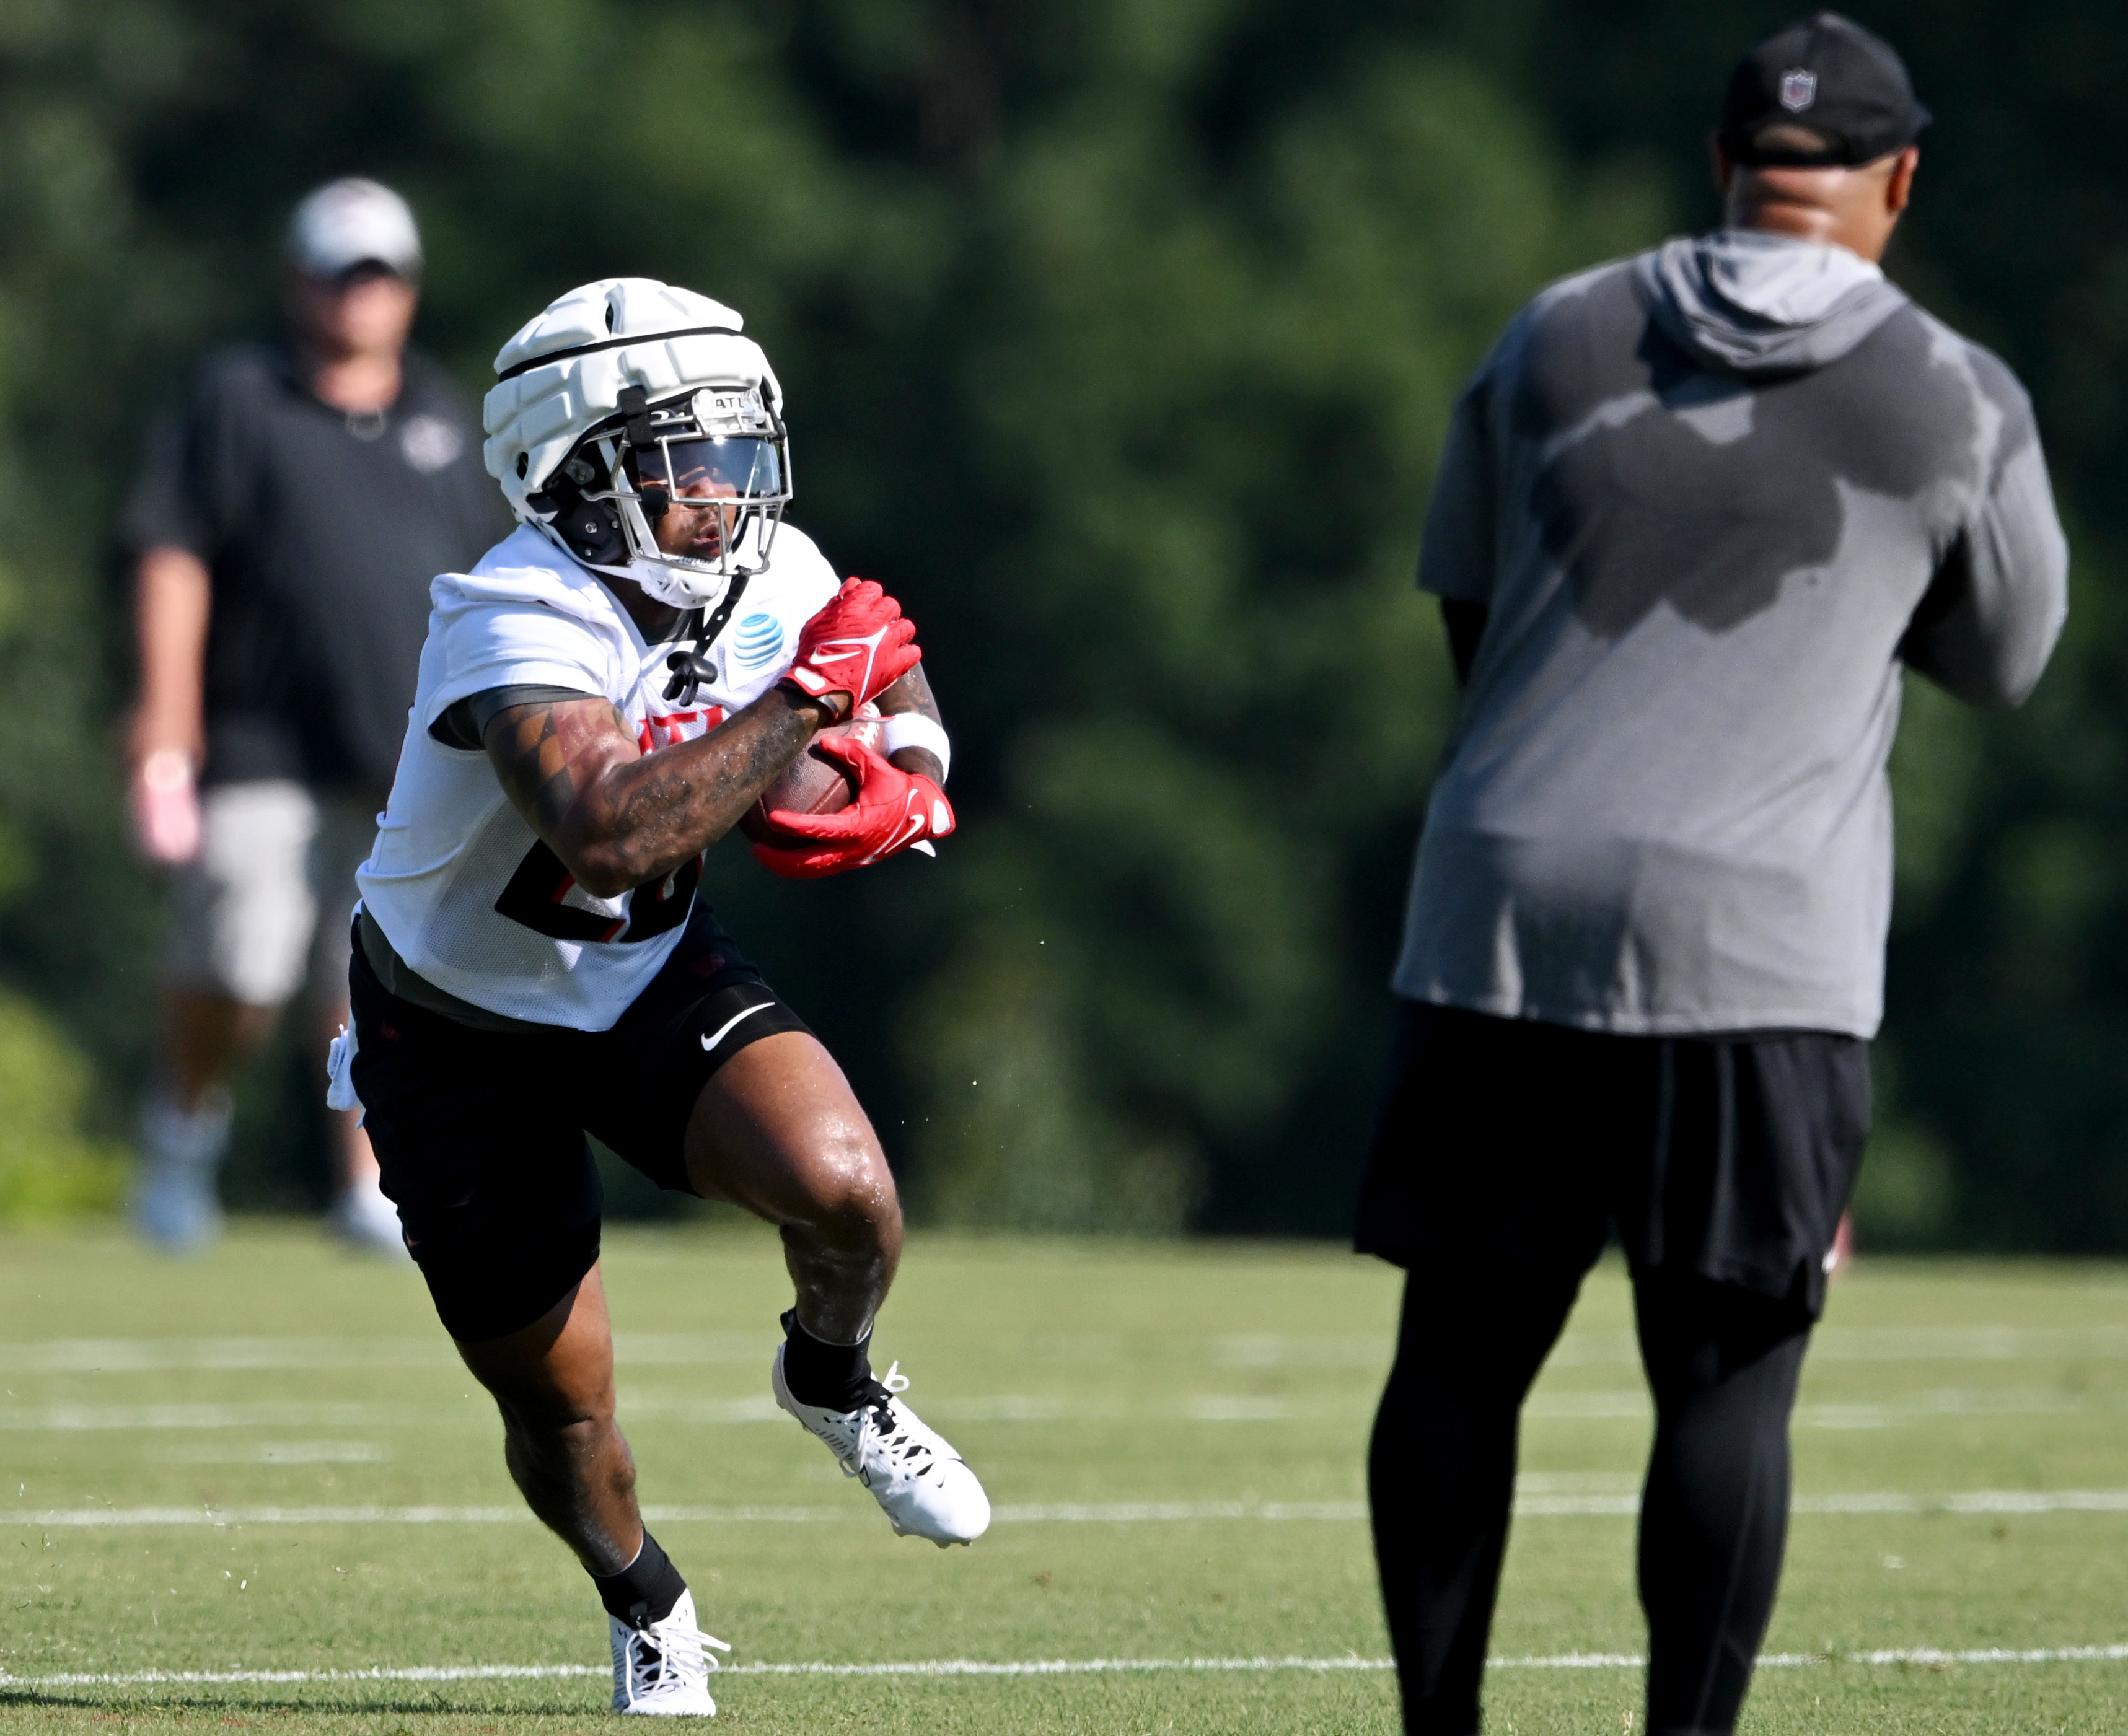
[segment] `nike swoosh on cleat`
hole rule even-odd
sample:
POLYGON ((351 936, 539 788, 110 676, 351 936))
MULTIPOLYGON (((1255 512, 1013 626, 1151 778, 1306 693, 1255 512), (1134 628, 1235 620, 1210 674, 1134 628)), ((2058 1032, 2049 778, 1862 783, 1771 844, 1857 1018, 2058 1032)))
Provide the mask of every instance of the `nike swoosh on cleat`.
POLYGON ((713 1051, 739 1022, 754 1013, 765 1010, 774 1003, 762 1003, 745 1009, 729 1020, 714 1035, 702 1036, 700 1040, 702 1048, 706 1051, 713 1051))

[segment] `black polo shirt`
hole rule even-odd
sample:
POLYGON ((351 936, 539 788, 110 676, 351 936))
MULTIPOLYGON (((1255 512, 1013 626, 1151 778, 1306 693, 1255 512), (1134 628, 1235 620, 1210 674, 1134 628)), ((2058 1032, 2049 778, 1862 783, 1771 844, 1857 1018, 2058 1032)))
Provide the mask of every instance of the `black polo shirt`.
POLYGON ((468 567, 508 527, 501 496, 481 462, 481 435, 458 393, 434 364, 407 354, 399 400, 382 416, 354 416, 321 403, 305 387, 287 352, 245 344, 211 353, 152 431, 145 463, 124 515, 124 538, 132 553, 168 544, 197 555, 213 578, 204 689, 207 784, 283 778, 382 797, 393 778, 426 629, 431 577, 468 567))

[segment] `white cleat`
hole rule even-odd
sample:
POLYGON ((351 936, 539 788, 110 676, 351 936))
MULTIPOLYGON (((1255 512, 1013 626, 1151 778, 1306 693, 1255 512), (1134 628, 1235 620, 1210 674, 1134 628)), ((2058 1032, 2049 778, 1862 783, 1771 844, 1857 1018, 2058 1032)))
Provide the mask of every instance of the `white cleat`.
POLYGON ((667 1617, 639 1630, 609 1615, 610 1637, 615 1672, 612 1708, 617 1713, 646 1715, 714 1717, 717 1708, 708 1688, 708 1677, 720 1667, 720 1661, 705 1648, 731 1649, 727 1644, 698 1630, 691 1591, 683 1591, 667 1617))
POLYGON ((898 1534, 924 1537, 943 1548, 951 1544, 969 1544, 986 1530, 990 1518, 990 1503, 978 1478, 945 1440, 921 1421, 898 1397, 910 1385, 895 1363, 878 1385, 882 1390, 876 1403, 846 1413, 801 1404, 792 1397, 784 1375, 784 1348, 779 1345, 771 1371, 776 1402, 834 1452, 846 1477, 857 1477, 872 1492, 898 1534))

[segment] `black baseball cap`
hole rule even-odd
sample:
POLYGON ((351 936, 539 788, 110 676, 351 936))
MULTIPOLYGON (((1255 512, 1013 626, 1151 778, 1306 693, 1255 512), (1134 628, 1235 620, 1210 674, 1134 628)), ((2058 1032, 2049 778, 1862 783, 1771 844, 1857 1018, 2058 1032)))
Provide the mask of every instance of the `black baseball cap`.
POLYGON ((1905 64, 1890 44, 1840 14, 1823 12, 1774 31, 1747 52, 1731 75, 1722 110, 1718 140, 1732 160, 1746 165, 1852 166, 1871 162, 1911 145, 1932 117, 1917 99, 1905 64))

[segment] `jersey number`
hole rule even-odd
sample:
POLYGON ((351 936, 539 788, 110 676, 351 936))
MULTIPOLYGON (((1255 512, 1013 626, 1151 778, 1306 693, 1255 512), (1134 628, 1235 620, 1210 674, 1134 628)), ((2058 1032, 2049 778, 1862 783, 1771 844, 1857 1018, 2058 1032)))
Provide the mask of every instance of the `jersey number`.
POLYGON ((701 871, 701 857, 692 858, 662 881, 639 885, 628 895, 626 915, 616 918, 565 903, 566 895, 577 883, 551 847, 539 840, 528 851, 493 907, 497 913, 540 934, 563 940, 605 943, 646 941, 677 927, 690 910, 701 871))

